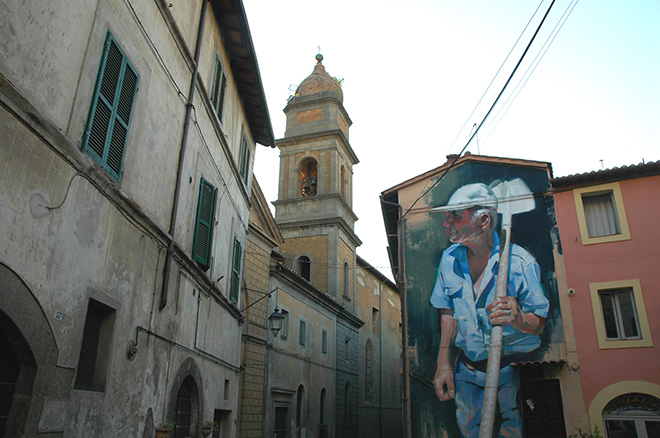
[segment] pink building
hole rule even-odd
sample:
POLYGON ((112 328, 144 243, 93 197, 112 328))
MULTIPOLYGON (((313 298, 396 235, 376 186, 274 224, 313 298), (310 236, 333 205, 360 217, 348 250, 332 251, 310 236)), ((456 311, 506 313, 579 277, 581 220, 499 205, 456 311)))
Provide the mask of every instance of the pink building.
POLYGON ((660 161, 552 179, 558 228, 560 232, 566 277, 566 289, 558 292, 567 294, 575 332, 583 396, 592 431, 596 425, 605 437, 660 437, 660 349, 657 345, 660 341, 660 228, 655 219, 660 217, 660 161))

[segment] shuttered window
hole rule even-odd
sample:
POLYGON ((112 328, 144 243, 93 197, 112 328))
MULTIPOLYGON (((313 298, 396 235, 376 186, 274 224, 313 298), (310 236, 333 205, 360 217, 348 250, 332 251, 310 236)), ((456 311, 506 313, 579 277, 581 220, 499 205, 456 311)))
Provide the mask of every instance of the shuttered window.
POLYGON ((238 239, 234 239, 233 251, 232 266, 231 275, 230 298, 231 302, 236 303, 238 302, 238 297, 240 282, 240 278, 242 255, 242 248, 241 244, 238 239))
POLYGON ((240 168, 240 172, 242 180, 246 187, 248 186, 249 176, 249 169, 251 156, 251 152, 249 144, 246 138, 244 136, 242 143, 241 151, 240 168))
POLYGON ((211 99, 214 109, 219 120, 222 121, 224 98, 226 83, 226 76, 223 71, 221 62, 218 56, 216 56, 215 67, 212 84, 211 99))
POLYGON ((99 163, 115 180, 120 181, 123 169, 123 159, 135 98, 138 88, 138 75, 113 37, 108 33, 90 109, 86 128, 83 139, 83 149, 99 163))
POLYGON ((203 178, 201 178, 194 237, 193 242, 193 258, 203 269, 209 269, 211 258, 211 249, 215 201, 217 190, 215 187, 203 178))

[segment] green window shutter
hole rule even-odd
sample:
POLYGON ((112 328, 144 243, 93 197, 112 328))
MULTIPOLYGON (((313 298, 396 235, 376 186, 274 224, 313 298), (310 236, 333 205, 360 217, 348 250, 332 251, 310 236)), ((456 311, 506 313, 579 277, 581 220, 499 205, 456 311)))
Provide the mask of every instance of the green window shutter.
POLYGON ((222 119, 224 96, 226 85, 226 77, 222 69, 222 66, 219 57, 216 56, 215 70, 213 80, 212 90, 211 95, 211 99, 218 118, 221 122, 222 119))
POLYGON ((243 181, 246 186, 248 185, 249 169, 250 162, 251 156, 251 151, 248 142, 244 137, 242 144, 241 152, 240 169, 241 176, 243 181))
POLYGON ((210 265, 211 255, 212 233, 213 229, 215 200, 217 191, 216 188, 203 178, 201 178, 200 187, 193 244, 193 260, 199 263, 204 269, 208 269, 210 265))
POLYGON ((234 303, 238 303, 238 297, 240 282, 241 261, 242 257, 242 249, 241 244, 238 239, 234 239, 232 267, 231 278, 230 300, 234 303))
POLYGON ((138 76, 126 57, 110 33, 108 33, 102 58, 83 141, 83 149, 88 153, 117 181, 121 180, 123 158, 135 97, 138 87, 138 76))

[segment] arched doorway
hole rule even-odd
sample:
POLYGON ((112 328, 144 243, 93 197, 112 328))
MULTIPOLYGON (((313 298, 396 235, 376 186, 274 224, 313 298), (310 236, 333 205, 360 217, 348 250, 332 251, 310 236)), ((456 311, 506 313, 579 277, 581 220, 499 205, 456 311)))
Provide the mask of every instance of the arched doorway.
POLYGON ((4 436, 7 431, 7 425, 20 369, 19 359, 4 331, 0 331, 0 399, 3 403, 0 403, 0 436, 4 436))
POLYGON ((197 386, 193 377, 187 376, 184 380, 179 388, 176 401, 175 424, 175 438, 183 438, 197 436, 199 409, 199 400, 197 386))
MULTIPOLYGON (((0 383, 0 406, 0 436, 31 436, 36 434, 40 422, 42 409, 50 402, 45 397, 51 400, 64 399, 69 396, 65 385, 50 386, 46 383, 51 381, 71 382, 74 373, 56 367, 58 351, 50 326, 37 299, 18 275, 5 265, 0 264, 0 383), (34 393, 33 388, 41 388, 40 392, 34 393), (46 392, 43 388, 49 388, 46 392)), ((46 425, 54 430, 62 430, 59 416, 46 425)))

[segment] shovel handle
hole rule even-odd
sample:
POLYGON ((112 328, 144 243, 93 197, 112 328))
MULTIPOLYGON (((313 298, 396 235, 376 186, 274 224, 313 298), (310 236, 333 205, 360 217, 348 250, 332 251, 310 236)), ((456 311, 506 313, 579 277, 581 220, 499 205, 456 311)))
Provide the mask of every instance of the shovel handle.
MULTIPOLYGON (((500 324, 492 327, 490 345, 487 366, 483 405, 479 438, 492 438, 497 401, 498 383, 502 349, 503 328, 500 324)), ((508 278, 510 254, 510 244, 511 224, 506 224, 502 226, 502 235, 503 247, 500 248, 500 256, 496 284, 495 299, 506 296, 508 278)))

